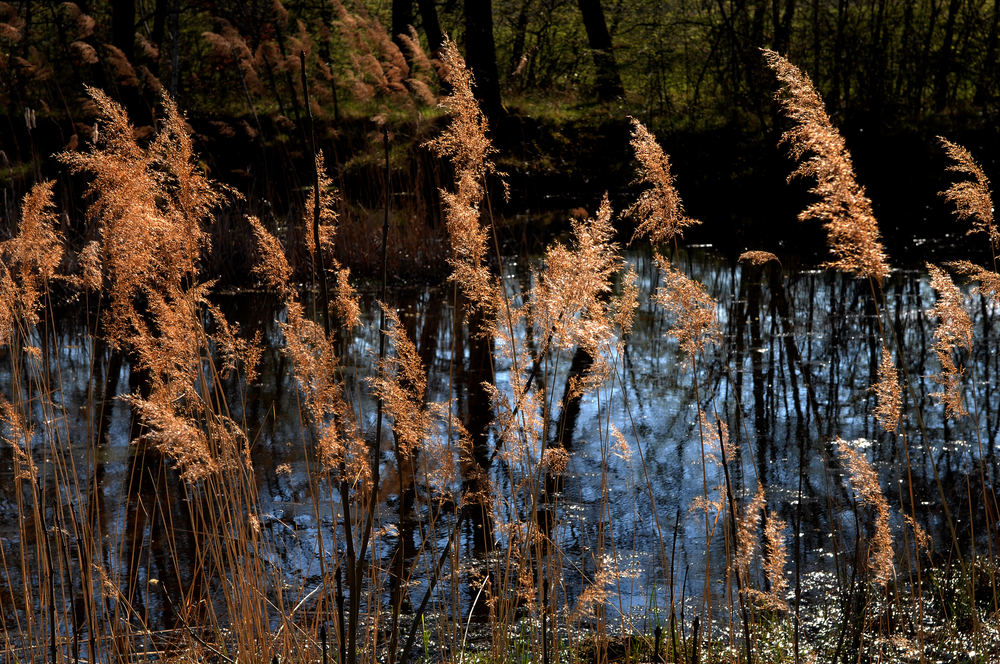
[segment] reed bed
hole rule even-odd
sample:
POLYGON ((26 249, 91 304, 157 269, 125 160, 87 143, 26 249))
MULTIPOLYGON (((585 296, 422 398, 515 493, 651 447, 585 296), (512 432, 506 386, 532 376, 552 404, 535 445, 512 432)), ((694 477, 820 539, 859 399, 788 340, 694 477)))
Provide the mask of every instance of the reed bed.
MULTIPOLYGON (((101 113, 100 136, 85 150, 60 156, 66 167, 88 179, 88 213, 99 233, 79 254, 65 249, 51 182, 38 183, 23 200, 18 234, 0 245, 4 513, 17 517, 0 549, 1 652, 6 661, 43 662, 510 662, 760 662, 991 661, 1000 651, 997 585, 998 507, 993 486, 993 435, 979 425, 996 377, 973 375, 976 327, 953 273, 974 279, 982 307, 996 307, 1000 275, 970 262, 929 266, 935 373, 917 376, 887 284, 893 277, 870 202, 854 175, 848 150, 808 78, 782 56, 765 50, 764 61, 777 75, 794 175, 810 180, 815 200, 801 214, 827 229, 831 257, 825 268, 845 273, 867 315, 870 389, 858 395, 881 443, 901 447, 907 464, 890 492, 880 478, 872 445, 845 439, 790 327, 781 337, 796 407, 813 426, 799 433, 797 455, 776 461, 793 480, 778 492, 744 470, 767 438, 767 421, 720 396, 718 376, 742 376, 744 327, 759 346, 762 289, 770 291, 775 325, 790 325, 780 256, 752 249, 740 257, 737 309, 722 307, 685 260, 682 232, 698 222, 684 212, 668 157, 650 132, 634 119, 632 139, 642 193, 624 212, 637 224, 632 244, 650 243, 652 272, 640 275, 616 241, 616 214, 607 197, 517 279, 500 249, 490 196, 502 179, 470 74, 450 41, 440 53, 450 124, 428 147, 451 166, 455 181, 439 193, 449 241, 447 298, 456 330, 439 340, 404 316, 385 284, 392 180, 386 176, 378 314, 372 317, 337 258, 341 237, 333 182, 323 153, 316 153, 305 213, 288 232, 304 239, 311 284, 299 284, 278 230, 255 218, 245 219, 263 297, 277 301, 276 346, 225 316, 199 266, 210 248, 205 224, 237 196, 202 174, 182 113, 164 94, 157 130, 139 141, 123 108, 98 90, 88 92, 101 113), (674 514, 660 514, 654 495, 665 478, 649 471, 651 441, 636 420, 612 418, 610 404, 622 399, 636 317, 664 325, 663 361, 679 364, 690 401, 662 417, 687 417, 701 494, 674 514), (815 462, 828 484, 833 564, 822 589, 804 583, 817 574, 803 549, 805 483, 815 462), (583 402, 598 413, 589 465, 599 490, 586 517, 586 546, 571 540, 584 522, 564 493, 576 454, 572 433, 583 402), (942 479, 923 415, 930 407, 951 427, 974 432, 959 490, 942 479), (292 472, 258 444, 267 435, 301 451, 301 514, 282 517, 263 510, 262 487, 276 491, 292 472), (270 361, 288 367, 295 382, 263 406, 260 367, 270 361), (60 330, 58 292, 86 313, 87 333, 71 340, 60 330), (697 588, 676 560, 679 537, 704 546, 697 588), (645 524, 647 550, 630 552, 619 517, 623 508, 645 524), (429 341, 451 357, 444 385, 428 382, 429 341), (638 613, 622 605, 622 589, 640 584, 651 600, 638 613), (934 477, 934 501, 914 481, 916 465, 934 477), (111 492, 101 480, 115 463, 124 486, 111 492), (625 475, 635 502, 622 506, 616 485, 625 475), (114 457, 116 436, 130 440, 125 457, 114 457), (84 398, 78 414, 67 408, 75 394, 84 398)), ((958 179, 943 195, 969 227, 997 246, 988 178, 967 150, 942 140, 958 179)), ((764 385, 758 352, 749 372, 764 385)), ((766 393, 752 411, 762 418, 766 393)))

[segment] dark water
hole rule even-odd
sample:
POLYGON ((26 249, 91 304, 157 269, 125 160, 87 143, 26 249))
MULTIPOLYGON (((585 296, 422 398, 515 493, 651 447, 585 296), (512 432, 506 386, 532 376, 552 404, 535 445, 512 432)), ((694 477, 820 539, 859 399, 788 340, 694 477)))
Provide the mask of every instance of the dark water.
MULTIPOLYGON (((552 514, 563 579, 559 592, 572 608, 599 568, 619 570, 618 579, 607 584, 606 614, 614 622, 623 614, 639 629, 683 602, 689 617, 704 611, 705 579, 718 616, 733 606, 733 588, 727 584, 727 521, 710 511, 711 542, 706 560, 706 517, 693 507, 699 497, 724 498, 722 461, 704 463, 696 405, 727 423, 731 438, 726 450, 732 495, 738 504, 750 502, 758 480, 766 488, 767 508, 785 520, 790 589, 795 567, 795 529, 800 522, 799 554, 805 604, 818 602, 845 583, 853 564, 857 528, 852 495, 832 443, 839 436, 854 443, 877 468, 898 538, 912 488, 917 520, 933 538, 935 555, 942 557, 954 548, 940 493, 949 507, 960 548, 989 541, 984 524, 968 519, 982 520, 980 469, 988 487, 994 484, 1000 407, 995 307, 978 295, 967 295, 966 304, 976 332, 974 351, 964 358, 963 391, 971 415, 949 423, 929 393, 937 390, 928 377, 940 370, 931 350, 933 323, 925 313, 936 301, 924 273, 895 271, 884 286, 888 325, 897 337, 912 390, 904 395, 907 438, 881 433, 871 413, 880 346, 870 284, 826 271, 795 266, 755 268, 724 263, 709 247, 694 247, 674 259, 718 300, 724 343, 701 357, 694 370, 666 335, 667 321, 647 297, 659 280, 656 266, 646 255, 630 254, 642 287, 637 322, 607 383, 579 400, 564 399, 569 374, 582 365, 569 351, 544 374, 551 399, 549 442, 559 429, 570 460, 552 514), (611 426, 621 431, 628 451, 612 446, 611 426)), ((56 501, 56 484, 77 484, 61 494, 87 496, 85 503, 49 511, 47 528, 69 528, 54 521, 100 505, 103 561, 131 581, 130 599, 149 614, 149 626, 172 627, 169 609, 148 579, 191 579, 192 559, 163 540, 164 522, 183 523, 185 495, 175 475, 158 463, 136 478, 136 447, 129 444, 129 411, 121 399, 111 402, 105 442, 96 449, 77 441, 93 440, 102 420, 91 411, 96 387, 88 378, 91 363, 107 361, 94 353, 82 307, 57 315, 50 368, 51 404, 34 408, 36 431, 50 431, 71 449, 63 462, 49 457, 39 435, 34 448, 44 500, 56 501)), ((266 349, 260 380, 245 389, 233 382, 228 388, 234 419, 247 422, 269 563, 285 577, 288 597, 305 598, 322 583, 323 534, 335 528, 341 513, 338 495, 310 478, 315 462, 300 414, 290 363, 276 347, 266 349)), ((464 325, 456 325, 452 287, 403 288, 392 299, 428 370, 428 401, 453 400, 453 409, 477 442, 474 456, 488 473, 494 489, 493 518, 474 513, 461 524, 459 585, 441 584, 431 609, 441 611, 458 599, 462 615, 484 616, 478 577, 469 575, 484 565, 490 551, 503 552, 524 516, 524 500, 514 500, 525 474, 519 464, 493 452, 497 437, 479 385, 492 376, 464 325)), ((375 554, 387 570, 398 564, 415 571, 404 612, 420 602, 437 551, 446 543, 457 513, 396 467, 386 426, 375 554)), ((10 630, 30 612, 10 605, 36 561, 20 559, 17 494, 10 448, 0 451, 0 528, 5 570, 0 579, 4 618, 10 630)), ((364 385, 374 366, 378 329, 373 297, 365 296, 365 325, 345 345, 346 376, 368 437, 374 436, 376 408, 364 385)), ((224 309, 248 333, 260 328, 274 341, 281 313, 268 295, 244 293, 219 296, 224 309)), ((512 259, 507 266, 509 291, 530 284, 529 266, 512 259)), ((6 361, 0 364, 0 384, 8 396, 14 388, 15 369, 6 361)), ((502 392, 510 377, 508 361, 496 359, 495 380, 502 392)), ((129 391, 128 365, 119 368, 117 394, 129 391)), ((753 585, 764 586, 755 563, 753 585)), ((871 533, 862 509, 862 536, 871 533)), ((412 477, 428 472, 417 461, 412 477)), ((40 371, 40 359, 21 371, 40 371)))

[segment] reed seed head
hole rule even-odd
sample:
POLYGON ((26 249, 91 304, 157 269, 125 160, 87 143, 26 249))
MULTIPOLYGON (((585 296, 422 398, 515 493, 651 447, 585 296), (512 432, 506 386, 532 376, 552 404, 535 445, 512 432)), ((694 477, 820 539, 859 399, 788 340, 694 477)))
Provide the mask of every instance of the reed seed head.
POLYGON ((856 181, 851 158, 843 138, 831 122, 822 99, 807 75, 776 52, 763 48, 764 59, 783 86, 778 98, 784 113, 795 125, 783 134, 782 141, 788 145, 792 157, 800 163, 790 176, 815 179, 811 192, 820 199, 799 213, 800 220, 817 219, 823 222, 828 234, 828 243, 834 258, 825 265, 880 282, 890 272, 871 204, 863 188, 856 181))

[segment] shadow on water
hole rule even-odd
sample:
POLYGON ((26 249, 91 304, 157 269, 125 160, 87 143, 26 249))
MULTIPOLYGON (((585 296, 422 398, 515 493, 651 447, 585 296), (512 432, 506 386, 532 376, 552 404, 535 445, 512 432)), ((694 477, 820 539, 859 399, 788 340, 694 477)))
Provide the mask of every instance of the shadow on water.
MULTIPOLYGON (((968 398, 979 406, 968 418, 950 423, 928 395, 937 365, 931 349, 933 323, 924 312, 935 302, 924 273, 899 270, 884 284, 889 320, 904 356, 903 372, 914 388, 904 394, 912 480, 906 481, 906 451, 898 435, 880 433, 872 415, 880 338, 867 284, 828 272, 775 263, 726 265, 708 250, 694 249, 674 259, 718 300, 725 343, 698 363, 698 394, 689 368, 666 333, 667 322, 647 299, 660 277, 648 256, 631 254, 643 291, 637 322, 624 344, 624 363, 598 394, 577 395, 573 385, 595 360, 581 348, 545 375, 554 408, 544 427, 545 455, 565 454, 566 472, 543 471, 532 518, 559 550, 544 551, 542 598, 546 607, 557 588, 573 604, 604 559, 635 572, 616 579, 602 611, 645 616, 705 584, 705 529, 693 506, 704 490, 696 405, 718 414, 733 434, 727 453, 733 493, 744 504, 761 482, 770 507, 791 525, 786 538, 798 531, 791 564, 802 568, 802 594, 819 597, 844 583, 856 546, 852 502, 831 442, 836 436, 856 442, 874 462, 890 505, 899 506, 911 484, 918 505, 937 505, 942 493, 954 512, 959 543, 987 530, 966 483, 982 461, 988 484, 997 476, 995 448, 1000 422, 1000 395, 990 381, 1000 373, 1000 355, 994 351, 997 310, 981 295, 968 296, 977 341, 967 363, 968 398), (608 452, 607 423, 622 431, 632 456, 608 452)), ((143 391, 141 376, 112 349, 89 347, 85 308, 64 311, 48 335, 57 355, 45 360, 58 411, 32 413, 37 421, 59 420, 75 466, 73 475, 38 457, 43 485, 64 482, 82 486, 80 505, 47 505, 42 512, 49 520, 72 508, 87 530, 49 538, 66 551, 66 576, 82 579, 70 604, 89 600, 87 560, 101 560, 119 575, 123 600, 155 630, 177 627, 171 599, 184 597, 186 607, 214 600, 215 587, 189 552, 199 550, 187 494, 175 471, 142 438, 120 394, 143 391), (93 449, 75 442, 97 440, 93 449)), ((484 620, 490 609, 476 598, 497 569, 487 562, 509 542, 507 506, 489 492, 506 492, 514 480, 497 452, 489 385, 505 385, 511 368, 496 359, 494 341, 475 332, 483 328, 449 286, 398 290, 394 303, 428 373, 427 400, 449 401, 470 442, 459 458, 464 504, 443 504, 423 476, 430 471, 420 454, 402 454, 391 430, 382 443, 382 512, 398 526, 373 551, 388 572, 385 596, 396 618, 411 613, 427 581, 420 543, 443 543, 464 510, 460 552, 465 588, 444 588, 473 620, 484 620)), ((260 378, 247 388, 230 383, 235 420, 243 422, 250 436, 263 528, 273 540, 273 561, 295 587, 307 588, 322 579, 321 558, 329 553, 320 535, 336 525, 338 495, 315 496, 309 473, 293 378, 286 357, 273 344, 265 350, 260 378)), ((18 545, 35 541, 44 527, 19 521, 12 451, 0 447, 0 536, 7 565, 0 593, 13 598, 45 547, 18 545)), ((223 310, 249 334, 259 329, 275 344, 281 312, 269 295, 238 293, 218 297, 223 310)), ((376 412, 364 387, 378 340, 374 300, 369 297, 363 330, 344 344, 362 412, 376 412)), ((709 576, 713 604, 722 607, 733 600, 726 582, 724 536, 711 540, 709 576)), ((930 507, 916 518, 945 552, 952 538, 941 512, 930 507)), ((0 381, 7 394, 26 386, 23 374, 41 369, 2 363, 0 381)), ((33 609, 6 604, 3 620, 24 619, 33 609)), ((709 487, 723 485, 723 470, 717 463, 707 469, 709 487)), ((696 614, 699 600, 687 595, 689 616, 696 614)), ((531 275, 522 269, 510 277, 525 282, 531 275)), ((541 343, 522 330, 530 347, 541 343)))

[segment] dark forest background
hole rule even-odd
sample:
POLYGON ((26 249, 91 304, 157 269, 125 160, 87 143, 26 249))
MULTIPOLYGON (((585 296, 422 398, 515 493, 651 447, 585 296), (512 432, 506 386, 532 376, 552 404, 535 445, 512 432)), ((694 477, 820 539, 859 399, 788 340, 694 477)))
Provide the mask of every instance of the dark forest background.
MULTIPOLYGON (((129 0, 112 2, 0 2, 0 169, 6 226, 15 218, 21 196, 38 178, 57 177, 63 210, 82 209, 81 186, 60 171, 54 153, 85 148, 100 132, 84 86, 99 87, 124 103, 141 137, 151 134, 163 90, 176 97, 194 130, 206 170, 245 196, 235 207, 261 214, 291 238, 310 175, 308 127, 313 126, 343 200, 342 220, 355 225, 359 244, 367 243, 367 219, 385 203, 381 127, 390 129, 390 190, 395 222, 410 229, 410 244, 396 251, 400 269, 433 269, 431 238, 437 225, 437 189, 449 176, 422 144, 439 129, 443 112, 436 104, 442 88, 433 56, 447 34, 459 43, 473 72, 512 191, 510 203, 497 202, 506 214, 593 207, 604 190, 625 197, 633 175, 626 117, 634 115, 656 131, 673 159, 680 189, 693 215, 725 225, 733 252, 749 244, 794 242, 809 250, 812 231, 795 223, 803 192, 783 182, 790 165, 777 141, 782 128, 775 112, 773 76, 761 65, 761 46, 784 53, 813 78, 835 123, 843 129, 895 255, 905 255, 915 236, 949 247, 937 192, 945 186, 945 159, 934 137, 944 135, 967 146, 995 174, 1000 76, 998 33, 1000 0, 770 0, 673 0, 390 0, 352 3, 348 0, 129 0)), ((69 212, 66 230, 84 240, 95 231, 69 212)), ((506 235, 531 241, 542 222, 534 221, 506 235)), ((214 232, 238 250, 235 233, 223 218, 214 232)), ((365 250, 344 259, 364 269, 365 250)))

